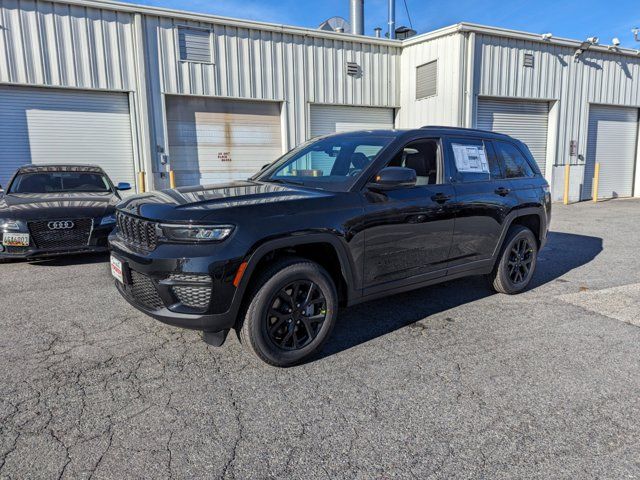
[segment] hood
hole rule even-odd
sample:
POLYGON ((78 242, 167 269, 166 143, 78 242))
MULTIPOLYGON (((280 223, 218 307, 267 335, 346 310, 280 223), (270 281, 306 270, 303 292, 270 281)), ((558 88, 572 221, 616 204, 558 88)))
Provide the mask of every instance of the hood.
POLYGON ((116 204, 121 200, 112 193, 60 193, 58 194, 7 194, 0 196, 0 217, 16 220, 32 220, 53 218, 57 219, 66 218, 91 218, 104 216, 114 211, 116 204))
POLYGON ((291 209, 295 209, 295 203, 300 200, 325 197, 332 193, 302 188, 291 185, 246 181, 240 181, 223 184, 187 187, 160 191, 129 197, 117 207, 126 212, 145 218, 168 221, 177 221, 184 220, 197 221, 216 213, 227 212, 231 209, 239 209, 245 207, 257 208, 265 207, 277 203, 282 206, 289 204, 291 209))

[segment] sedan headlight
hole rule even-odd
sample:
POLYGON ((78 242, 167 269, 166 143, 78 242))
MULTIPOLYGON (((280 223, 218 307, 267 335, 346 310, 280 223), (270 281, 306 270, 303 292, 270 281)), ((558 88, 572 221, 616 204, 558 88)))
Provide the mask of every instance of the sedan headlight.
POLYGON ((176 241, 197 242, 208 242, 221 241, 227 238, 232 232, 235 227, 228 225, 180 225, 162 224, 161 227, 164 234, 167 239, 176 241))
POLYGON ((116 223, 116 216, 114 212, 113 214, 107 215, 102 218, 100 224, 102 226, 112 225, 116 223))
POLYGON ((20 230, 20 228, 19 224, 15 221, 0 219, 0 230, 20 230))

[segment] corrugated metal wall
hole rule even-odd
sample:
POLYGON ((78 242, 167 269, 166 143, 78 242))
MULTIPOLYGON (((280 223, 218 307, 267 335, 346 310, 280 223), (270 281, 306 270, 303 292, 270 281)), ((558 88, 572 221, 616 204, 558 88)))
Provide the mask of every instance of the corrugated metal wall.
POLYGON ((338 39, 321 38, 199 22, 185 22, 170 18, 147 17, 147 37, 150 45, 157 44, 162 92, 169 94, 199 95, 282 101, 287 103, 288 127, 287 140, 290 147, 307 139, 308 111, 308 102, 373 106, 397 106, 400 102, 398 83, 400 46, 363 43, 338 39), (178 25, 189 25, 213 29, 213 60, 211 64, 180 61, 176 35, 178 25), (362 76, 353 77, 346 74, 346 62, 357 62, 362 70, 362 76))
POLYGON ((96 89, 132 90, 134 84, 132 15, 128 13, 32 0, 0 0, 0 82, 22 84, 96 89))
POLYGON ((401 108, 398 113, 398 127, 403 128, 413 128, 425 125, 463 126, 463 121, 461 108, 463 99, 461 93, 462 72, 463 68, 462 55, 464 36, 457 33, 450 34, 405 47, 402 52, 401 67, 401 108), (437 95, 416 101, 416 67, 438 59, 438 66, 437 95))
POLYGON ((475 63, 476 73, 475 93, 481 96, 498 97, 512 97, 558 101, 557 135, 558 139, 555 164, 575 163, 578 158, 570 158, 570 140, 578 141, 578 154, 586 158, 589 103, 635 106, 640 106, 640 58, 610 53, 588 51, 575 63, 573 57, 575 49, 551 44, 478 34, 476 38, 475 63), (526 52, 534 55, 534 68, 523 67, 523 57, 526 52))

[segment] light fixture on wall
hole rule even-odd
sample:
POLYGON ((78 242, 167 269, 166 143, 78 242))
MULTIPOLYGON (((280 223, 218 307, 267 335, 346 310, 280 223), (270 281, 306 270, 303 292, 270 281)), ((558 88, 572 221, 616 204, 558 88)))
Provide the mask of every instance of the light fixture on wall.
POLYGON ((589 37, 584 41, 581 44, 574 54, 574 61, 577 62, 582 55, 593 46, 598 45, 599 41, 599 38, 594 36, 595 37, 589 37))
POLYGON ((553 37, 553 34, 549 32, 550 33, 545 33, 541 35, 541 38, 546 41, 550 41, 553 37))
POLYGON ((636 42, 640 42, 640 28, 636 27, 635 26, 632 30, 633 35, 636 42))
POLYGON ((621 42, 618 37, 614 37, 612 40, 612 45, 608 46, 608 50, 613 51, 618 51, 621 44, 621 42))

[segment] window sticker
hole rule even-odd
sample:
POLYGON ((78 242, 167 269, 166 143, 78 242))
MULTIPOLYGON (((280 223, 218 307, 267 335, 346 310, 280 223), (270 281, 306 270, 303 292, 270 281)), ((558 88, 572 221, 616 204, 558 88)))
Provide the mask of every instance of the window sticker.
POLYGON ((457 144, 452 144, 457 170, 462 173, 489 173, 490 171, 484 146, 457 144))

